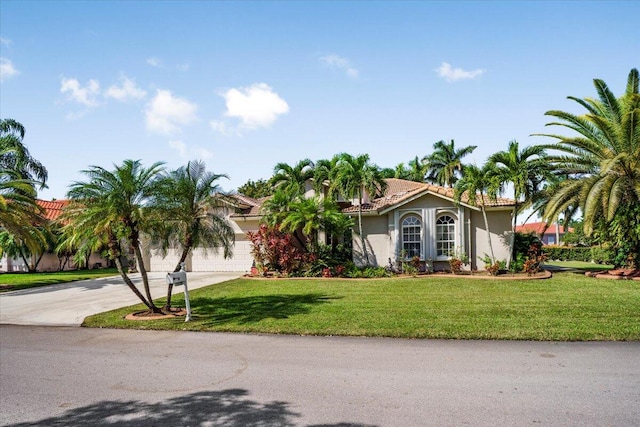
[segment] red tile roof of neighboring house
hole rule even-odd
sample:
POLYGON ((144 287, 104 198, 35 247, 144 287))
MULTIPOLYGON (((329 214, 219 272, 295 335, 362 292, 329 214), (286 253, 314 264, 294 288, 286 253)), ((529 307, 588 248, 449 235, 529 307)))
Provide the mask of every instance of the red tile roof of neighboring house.
MULTIPOLYGON (((516 232, 521 232, 528 233, 533 232, 539 235, 548 234, 556 234, 556 224, 549 224, 547 227, 547 223, 543 222, 537 222, 535 223, 529 223, 516 226, 516 232)), ((559 233, 565 233, 565 229, 561 224, 559 227, 559 233)), ((568 230, 569 232, 573 232, 573 228, 569 227, 568 230)))
POLYGON ((42 217, 46 219, 51 221, 55 220, 59 217, 63 209, 71 202, 68 200, 60 200, 48 201, 36 199, 38 205, 43 209, 42 217))
MULTIPOLYGON (((380 212, 406 201, 417 195, 426 194, 434 194, 439 195, 447 199, 454 200, 454 190, 450 188, 424 183, 392 178, 386 180, 387 184, 387 188, 384 195, 373 200, 368 203, 363 203, 362 208, 362 212, 380 212)), ((480 198, 479 196, 477 202, 488 207, 503 207, 514 206, 514 200, 503 198, 498 198, 494 201, 490 200, 487 196, 480 198)), ((343 210, 344 213, 353 213, 358 212, 358 206, 352 206, 343 210)), ((461 200, 462 203, 468 203, 468 197, 463 193, 461 200)))

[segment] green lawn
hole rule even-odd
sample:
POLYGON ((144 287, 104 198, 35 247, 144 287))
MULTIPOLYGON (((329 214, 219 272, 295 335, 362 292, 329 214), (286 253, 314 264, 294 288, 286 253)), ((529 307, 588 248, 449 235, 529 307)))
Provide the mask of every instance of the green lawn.
POLYGON ((613 265, 599 264, 592 263, 588 262, 576 261, 546 261, 543 265, 548 266, 560 267, 570 269, 575 269, 585 271, 603 271, 613 269, 613 265))
POLYGON ((76 281, 116 275, 118 274, 116 268, 106 269, 82 270, 45 273, 4 273, 0 274, 0 292, 6 292, 16 290, 49 285, 76 281))
MULTIPOLYGON (((539 340, 640 340, 640 282, 596 279, 573 273, 559 273, 551 279, 526 281, 466 279, 462 277, 439 277, 431 276, 402 279, 341 280, 269 279, 265 280, 239 279, 191 292, 193 322, 185 323, 183 318, 146 321, 127 321, 123 316, 144 307, 134 306, 90 317, 85 320, 84 326, 102 327, 320 335, 377 336, 416 338, 539 340)), ((182 294, 176 293, 175 304, 183 304, 182 294)))

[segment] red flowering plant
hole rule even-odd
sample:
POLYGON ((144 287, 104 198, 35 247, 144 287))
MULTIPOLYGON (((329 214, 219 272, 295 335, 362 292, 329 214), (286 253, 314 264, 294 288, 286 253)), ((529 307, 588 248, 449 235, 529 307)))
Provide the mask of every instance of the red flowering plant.
POLYGON ((272 227, 262 223, 256 232, 249 231, 247 235, 252 244, 251 253, 257 265, 262 267, 264 276, 269 271, 273 271, 281 274, 288 275, 300 267, 302 263, 307 261, 305 255, 298 246, 292 243, 292 234, 281 232, 278 226, 272 227))

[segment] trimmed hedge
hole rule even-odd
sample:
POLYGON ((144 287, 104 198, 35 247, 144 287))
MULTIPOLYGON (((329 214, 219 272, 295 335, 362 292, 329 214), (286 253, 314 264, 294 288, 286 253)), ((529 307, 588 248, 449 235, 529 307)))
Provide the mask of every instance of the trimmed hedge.
POLYGON ((601 264, 611 264, 615 254, 612 250, 598 246, 590 247, 577 247, 555 246, 543 246, 542 250, 549 260, 595 262, 601 264))

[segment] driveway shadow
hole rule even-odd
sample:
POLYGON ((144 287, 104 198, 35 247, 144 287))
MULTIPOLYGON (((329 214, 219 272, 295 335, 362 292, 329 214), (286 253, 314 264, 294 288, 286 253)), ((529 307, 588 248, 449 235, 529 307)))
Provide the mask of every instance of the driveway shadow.
POLYGON ((255 323, 267 318, 278 319, 285 319, 294 315, 309 313, 313 305, 324 304, 339 298, 324 295, 319 293, 312 293, 299 295, 273 295, 227 298, 196 298, 191 302, 195 313, 194 318, 205 320, 211 325, 221 325, 226 323, 245 324, 255 323))
MULTIPOLYGON (((268 426, 281 427, 296 426, 295 420, 302 415, 288 409, 289 403, 280 401, 262 403, 245 398, 249 393, 243 389, 226 389, 228 390, 199 392, 173 398, 157 403, 150 403, 132 400, 128 401, 104 401, 82 407, 71 409, 59 416, 44 419, 29 423, 9 424, 14 427, 54 425, 77 426, 99 426, 121 427, 134 425, 139 426, 192 426, 209 425, 233 427, 247 427, 268 426)), ((310 427, 376 427, 369 425, 348 423, 307 425, 310 427)))
MULTIPOLYGON (((0 293, 3 297, 20 296, 27 295, 31 295, 47 293, 68 289, 78 288, 84 290, 100 289, 109 286, 119 285, 126 286, 126 285, 120 275, 99 278, 87 279, 70 282, 48 284, 41 286, 0 293)), ((135 279, 133 283, 137 283, 135 279)))

